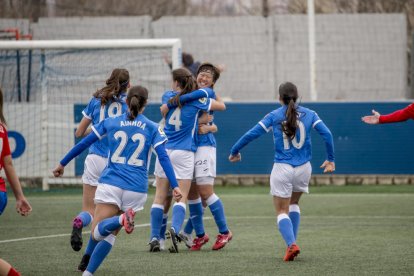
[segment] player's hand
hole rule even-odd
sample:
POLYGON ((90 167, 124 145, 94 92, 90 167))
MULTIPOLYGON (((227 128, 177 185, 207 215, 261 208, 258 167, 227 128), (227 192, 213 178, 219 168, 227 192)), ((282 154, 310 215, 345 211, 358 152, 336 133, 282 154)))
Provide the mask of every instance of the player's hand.
POLYGON ((173 189, 173 195, 174 199, 178 202, 181 200, 182 196, 182 195, 181 191, 179 187, 177 187, 173 189))
POLYGON ((322 168, 324 168, 324 173, 331 173, 335 171, 335 163, 333 162, 331 162, 327 160, 325 160, 323 164, 319 167, 322 168))
POLYGON ((372 110, 373 115, 367 116, 365 116, 361 118, 363 122, 367 123, 368 124, 379 124, 379 121, 380 113, 374 110, 372 110))
POLYGON ((167 114, 169 110, 168 106, 166 105, 168 104, 163 104, 162 106, 161 104, 160 111, 163 117, 165 117, 167 114))
POLYGON ((53 175, 56 177, 59 177, 63 175, 64 173, 64 165, 63 167, 60 163, 53 171, 53 175))
POLYGON ((16 203, 16 210, 20 215, 25 216, 29 215, 29 214, 32 210, 32 208, 28 201, 24 197, 22 198, 17 200, 16 203))
POLYGON ((241 154, 239 153, 236 155, 234 155, 230 154, 229 159, 230 162, 237 162, 241 161, 241 154))
POLYGON ((209 126, 205 124, 200 124, 198 130, 198 134, 206 134, 210 132, 209 126))

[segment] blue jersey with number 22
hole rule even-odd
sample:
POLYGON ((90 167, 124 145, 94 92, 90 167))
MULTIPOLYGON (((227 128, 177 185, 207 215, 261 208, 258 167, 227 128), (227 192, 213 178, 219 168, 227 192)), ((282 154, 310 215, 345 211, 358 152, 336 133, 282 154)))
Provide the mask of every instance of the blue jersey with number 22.
POLYGON ((167 138, 158 125, 141 114, 134 120, 129 120, 126 113, 114 118, 108 118, 91 128, 100 139, 106 135, 109 143, 109 151, 108 166, 104 170, 98 182, 116 186, 122 189, 143 193, 147 193, 148 187, 148 160, 151 153, 151 147, 155 148, 167 141, 167 138))

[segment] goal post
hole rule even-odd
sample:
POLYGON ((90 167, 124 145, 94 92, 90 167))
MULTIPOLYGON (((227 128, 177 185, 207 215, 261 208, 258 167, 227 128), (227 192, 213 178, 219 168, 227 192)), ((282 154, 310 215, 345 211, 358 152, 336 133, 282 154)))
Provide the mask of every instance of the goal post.
POLYGON ((130 72, 131 85, 142 85, 150 90, 150 100, 157 103, 165 90, 169 89, 171 76, 169 66, 165 61, 165 55, 170 56, 172 69, 181 67, 181 39, 107 39, 105 40, 43 40, 21 41, 0 41, 0 82, 4 95, 4 105, 14 162, 18 175, 24 179, 42 179, 42 190, 49 190, 49 184, 70 184, 81 183, 80 177, 83 171, 83 158, 76 159, 65 168, 65 178, 57 179, 52 177, 51 171, 63 156, 76 142, 74 132, 82 116, 81 112, 97 89, 102 88, 114 68, 125 68, 130 72), (16 84, 17 74, 22 74, 22 81, 31 86, 30 98, 21 100, 16 97, 16 84), (29 50, 31 69, 30 79, 25 73, 29 58, 29 50), (19 53, 19 71, 16 66, 16 53, 19 53))

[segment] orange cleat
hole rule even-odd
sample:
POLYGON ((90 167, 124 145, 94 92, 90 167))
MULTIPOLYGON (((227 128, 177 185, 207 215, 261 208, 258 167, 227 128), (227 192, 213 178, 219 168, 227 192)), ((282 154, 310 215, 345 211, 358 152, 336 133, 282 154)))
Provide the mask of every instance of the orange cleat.
POLYGON ((292 245, 287 248, 286 253, 283 259, 285 261, 294 261, 295 257, 300 253, 300 249, 299 246, 294 243, 292 245))

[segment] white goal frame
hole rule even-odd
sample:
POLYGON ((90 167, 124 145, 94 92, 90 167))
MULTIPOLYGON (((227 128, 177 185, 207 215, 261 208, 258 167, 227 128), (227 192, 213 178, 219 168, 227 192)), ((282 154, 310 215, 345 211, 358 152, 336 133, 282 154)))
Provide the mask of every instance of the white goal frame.
MULTIPOLYGON (((182 61, 182 44, 180 39, 176 38, 170 39, 108 39, 86 40, 41 40, 19 41, 0 41, 0 50, 39 50, 44 52, 44 50, 79 49, 128 49, 151 48, 171 48, 171 54, 172 70, 181 67, 182 61)), ((53 179, 48 164, 48 150, 41 153, 42 189, 45 191, 49 190, 49 184, 81 184, 81 179, 75 178, 65 179, 64 183, 53 179)), ((47 111, 48 103, 46 81, 42 73, 41 76, 41 104, 42 110, 41 115, 42 123, 41 140, 42 146, 48 146, 48 116, 47 111)), ((44 67, 45 65, 42 60, 41 66, 44 67)))

